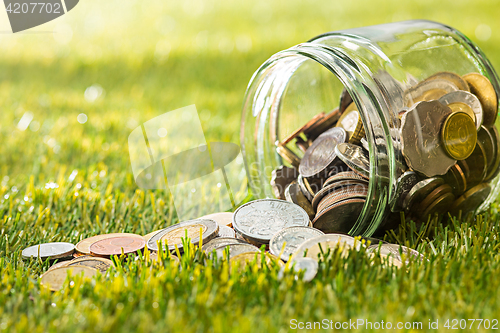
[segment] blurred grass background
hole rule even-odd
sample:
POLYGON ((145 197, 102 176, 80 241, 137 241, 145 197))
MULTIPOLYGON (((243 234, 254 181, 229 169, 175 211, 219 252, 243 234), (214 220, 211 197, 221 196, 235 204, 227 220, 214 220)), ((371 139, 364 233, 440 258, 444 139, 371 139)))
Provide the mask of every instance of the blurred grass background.
POLYGON ((174 216, 172 200, 161 191, 145 192, 137 189, 131 173, 127 140, 131 131, 140 124, 165 112, 196 103, 207 141, 229 141, 238 143, 240 114, 244 92, 253 72, 272 54, 328 31, 413 19, 428 19, 448 24, 464 33, 481 47, 496 68, 500 70, 500 1, 352 1, 244 1, 83 0, 67 15, 25 32, 11 35, 6 13, 0 10, 0 286, 0 331, 69 331, 162 330, 169 326, 176 330, 216 331, 265 329, 276 331, 287 327, 289 318, 297 316, 304 320, 330 317, 339 320, 356 317, 401 320, 445 318, 498 317, 498 216, 479 217, 473 224, 440 230, 441 236, 431 244, 437 259, 412 272, 362 269, 351 261, 344 272, 344 261, 325 263, 323 275, 311 286, 291 281, 279 282, 275 272, 227 281, 225 274, 213 279, 206 271, 200 279, 200 268, 185 269, 183 274, 160 273, 146 278, 137 267, 108 281, 101 280, 94 289, 89 285, 52 295, 39 289, 37 278, 48 266, 20 260, 20 251, 26 246, 49 241, 76 242, 91 235, 109 232, 133 232, 145 234, 172 223, 174 216), (468 252, 473 241, 476 247, 468 252))

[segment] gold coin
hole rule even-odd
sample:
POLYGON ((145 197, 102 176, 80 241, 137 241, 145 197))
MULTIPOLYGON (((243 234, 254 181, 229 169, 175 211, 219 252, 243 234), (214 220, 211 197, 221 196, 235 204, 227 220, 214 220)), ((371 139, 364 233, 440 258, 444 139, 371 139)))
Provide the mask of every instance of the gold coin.
POLYGON ((48 270, 50 270, 62 267, 68 266, 68 264, 72 261, 61 261, 56 263, 50 267, 49 268, 48 270))
POLYGON ((121 237, 134 237, 143 239, 143 237, 139 235, 128 233, 110 233, 112 234, 107 234, 92 236, 94 237, 87 238, 81 241, 75 246, 75 250, 82 254, 90 255, 90 246, 94 243, 98 241, 110 238, 121 237))
POLYGON ((453 111, 451 112, 464 112, 471 117, 472 120, 476 119, 476 114, 475 116, 474 112, 470 106, 464 103, 458 102, 454 102, 456 103, 451 103, 446 105, 453 111))
MULTIPOLYGON (((262 261, 262 256, 261 252, 244 252, 233 257, 229 261, 231 266, 234 261, 238 263, 237 265, 239 269, 243 269, 249 263, 254 262, 258 265, 260 265, 262 261)), ((269 253, 265 253, 264 258, 267 265, 272 265, 273 262, 281 267, 285 264, 277 257, 269 253)))
POLYGON ((449 183, 452 188, 455 195, 460 195, 466 191, 467 187, 467 182, 466 177, 460 166, 456 163, 447 173, 444 177, 447 183, 449 183))
POLYGON ((67 277, 68 273, 72 276, 70 278, 71 280, 74 276, 81 275, 86 279, 92 278, 99 270, 85 266, 80 266, 76 265, 69 267, 61 267, 49 270, 41 276, 41 285, 48 287, 51 291, 55 291, 60 290, 64 283, 67 277))
POLYGON ((351 103, 344 113, 340 117, 337 123, 336 127, 342 127, 348 134, 349 139, 349 143, 357 144, 360 140, 365 134, 363 125, 360 114, 356 109, 355 103, 351 103))
POLYGON ((450 192, 444 194, 438 198, 432 203, 427 207, 421 216, 424 221, 428 220, 429 216, 433 217, 432 216, 437 213, 442 213, 446 212, 453 203, 455 199, 455 196, 450 192))
POLYGON ((451 208, 450 213, 454 216, 458 216, 459 212, 468 213, 474 213, 481 204, 486 200, 489 195, 491 191, 491 187, 487 183, 482 183, 476 186, 475 186, 467 191, 454 202, 451 208))
POLYGON ((445 120, 441 132, 441 137, 445 150, 449 156, 457 160, 461 160, 465 159, 471 155, 475 147, 477 140, 476 126, 472 118, 464 112, 453 112, 445 120))
POLYGON ((483 125, 487 127, 493 126, 496 120, 498 111, 498 99, 494 88, 490 81, 484 76, 478 73, 470 73, 462 77, 468 84, 470 88, 471 93, 477 96, 483 108, 483 125))
POLYGON ((485 181, 487 181, 493 178, 497 175, 500 170, 500 136, 495 126, 492 127, 488 129, 488 130, 492 136, 493 140, 494 152, 493 162, 491 163, 489 168, 485 177, 485 181))
POLYGON ((191 240, 199 237, 200 233, 200 227, 202 230, 202 234, 207 230, 207 226, 203 224, 196 223, 196 224, 187 225, 187 226, 174 229, 161 237, 162 241, 170 246, 176 244, 182 244, 182 238, 186 237, 186 229, 187 231, 187 237, 191 239, 191 240))
POLYGON ((105 273, 109 267, 113 266, 113 262, 110 260, 105 258, 95 257, 87 257, 83 258, 78 258, 73 260, 67 264, 68 267, 72 267, 76 265, 80 266, 84 266, 99 270, 101 273, 105 273))
POLYGON ((224 226, 231 227, 232 225, 233 216, 234 214, 230 212, 221 212, 219 213, 215 213, 203 216, 198 219, 209 219, 214 221, 218 223, 220 227, 221 226, 224 226))
POLYGON ((292 166, 298 170, 301 160, 294 152, 284 145, 280 143, 279 143, 276 149, 278 154, 286 161, 292 166))

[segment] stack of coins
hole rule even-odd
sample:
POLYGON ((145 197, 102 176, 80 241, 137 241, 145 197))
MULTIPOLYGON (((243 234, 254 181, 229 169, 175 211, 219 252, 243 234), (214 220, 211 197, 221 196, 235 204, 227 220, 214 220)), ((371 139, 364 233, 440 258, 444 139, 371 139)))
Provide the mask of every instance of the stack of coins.
MULTIPOLYGON (((394 220, 402 210, 418 222, 423 222, 438 214, 449 213, 456 215, 475 211, 492 191, 488 182, 497 175, 500 167, 500 138, 495 124, 498 108, 498 99, 494 88, 489 80, 481 74, 472 73, 461 76, 450 72, 439 72, 409 86, 392 79, 399 93, 391 103, 399 108, 399 123, 390 129, 399 174, 394 198, 391 198, 389 220, 394 220)), ((289 166, 283 165, 273 171, 271 184, 277 198, 297 204, 306 211, 314 227, 326 233, 337 232, 350 232, 366 202, 370 178, 370 153, 361 114, 345 89, 341 95, 339 108, 326 115, 322 113, 316 116, 277 145, 277 152, 289 166)))

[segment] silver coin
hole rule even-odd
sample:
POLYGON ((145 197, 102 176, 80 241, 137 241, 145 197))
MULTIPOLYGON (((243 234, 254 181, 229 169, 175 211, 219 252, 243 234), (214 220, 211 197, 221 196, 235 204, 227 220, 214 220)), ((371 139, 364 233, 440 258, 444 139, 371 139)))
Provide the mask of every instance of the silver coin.
POLYGON ((215 238, 202 246, 202 250, 207 253, 211 253, 212 251, 213 250, 219 247, 226 246, 232 244, 249 244, 244 241, 235 238, 219 237, 215 238))
POLYGON ((299 165, 299 172, 304 177, 312 177, 325 172, 326 174, 330 166, 336 162, 336 155, 332 148, 338 144, 347 141, 347 132, 342 128, 338 127, 334 127, 321 134, 318 138, 316 138, 310 147, 306 151, 299 165))
POLYGON ((433 80, 423 81, 416 85, 417 86, 412 87, 405 92, 405 105, 411 107, 417 102, 422 101, 427 94, 432 91, 436 92, 432 96, 428 96, 432 99, 437 99, 448 93, 459 90, 457 86, 453 83, 447 80, 443 79, 431 79, 433 80))
POLYGON ((285 247, 282 254, 280 258, 284 261, 288 261, 289 257, 294 253, 298 246, 308 239, 324 234, 323 232, 315 228, 298 226, 299 227, 291 227, 285 228, 277 232, 271 239, 269 245, 269 251, 276 256, 279 256, 285 244, 285 247))
MULTIPOLYGON (((192 225, 200 224, 206 227, 206 228, 202 235, 203 242, 208 242, 212 239, 217 236, 219 227, 216 221, 208 219, 196 219, 182 222, 175 224, 159 231, 148 240, 147 246, 150 251, 158 251, 158 247, 157 242, 161 240, 164 236, 173 231, 177 229, 183 229, 192 225)), ((170 244, 169 242, 168 246, 168 250, 175 250, 175 245, 177 245, 178 250, 183 252, 183 247, 182 243, 176 244, 170 244)), ((200 241, 199 236, 192 237, 190 241, 196 246, 200 241)), ((165 244, 163 244, 164 248, 165 250, 165 244)), ((183 235, 180 237, 184 237, 184 233, 183 235)))
POLYGON ((294 265, 293 267, 295 272, 299 273, 300 271, 304 271, 304 274, 302 278, 303 281, 308 282, 312 280, 316 275, 318 271, 318 266, 319 266, 317 261, 311 258, 305 257, 301 257, 303 258, 298 258, 294 261, 294 265))
POLYGON ((227 248, 228 248, 229 252, 229 257, 227 258, 228 260, 235 256, 236 256, 243 253, 252 252, 258 252, 261 250, 255 246, 254 246, 250 244, 236 243, 234 244, 229 244, 220 246, 216 248, 215 247, 216 256, 221 259, 224 259, 224 254, 227 248))
POLYGON ((309 223, 309 218, 307 213, 304 209, 297 205, 289 202, 275 199, 262 199, 249 202, 239 207, 235 212, 233 218, 233 228, 240 233, 246 238, 258 243, 268 244, 272 236, 281 229, 292 226, 307 226, 309 223))
POLYGON ((386 255, 392 255, 393 257, 401 262, 405 261, 407 263, 409 262, 411 257, 420 261, 422 261, 426 258, 422 254, 410 248, 401 245, 393 244, 383 244, 379 245, 373 245, 367 248, 367 252, 376 252, 380 247, 380 253, 386 255), (400 249, 404 256, 401 256, 400 249))
POLYGON ((402 151, 408 166, 413 170, 424 174, 428 177, 432 177, 438 175, 444 175, 457 161, 448 156, 443 147, 440 138, 441 126, 446 117, 451 113, 451 109, 437 101, 431 101, 429 102, 419 102, 406 113, 402 119, 401 135, 402 151))
POLYGON ((459 91, 455 91, 442 96, 439 100, 442 104, 447 105, 454 103, 462 103, 467 105, 471 108, 474 113, 475 117, 474 122, 475 120, 476 128, 479 130, 483 122, 483 110, 480 102, 478 98, 473 94, 469 92, 460 90, 459 91))
POLYGON ((326 234, 311 238, 305 241, 301 244, 299 246, 293 254, 292 257, 292 262, 302 257, 308 257, 318 261, 321 253, 325 253, 330 249, 334 249, 340 246, 344 252, 344 250, 354 249, 358 250, 363 246, 365 246, 361 241, 352 237, 348 235, 342 234, 326 234))
POLYGON ((369 157, 366 152, 362 147, 353 144, 347 143, 342 143, 335 146, 334 150, 338 157, 349 167, 353 170, 369 178, 370 174, 370 164, 369 157))
POLYGON ((223 237, 236 238, 235 232, 232 228, 225 226, 219 225, 218 237, 223 237))
POLYGON ((397 179, 396 184, 396 189, 394 195, 394 199, 390 203, 392 213, 393 212, 397 212, 403 209, 403 202, 406 196, 413 187, 417 184, 419 180, 417 174, 412 171, 407 171, 397 179))
POLYGON ((22 251, 22 258, 25 259, 35 258, 39 258, 43 260, 50 258, 51 260, 58 259, 67 258, 71 257, 75 249, 75 245, 65 242, 55 242, 51 243, 44 243, 36 245, 26 248, 22 251))
POLYGON ((308 215, 310 220, 314 218, 315 212, 310 202, 302 192, 297 182, 294 181, 286 188, 285 193, 285 197, 286 201, 291 202, 299 206, 305 210, 308 215))

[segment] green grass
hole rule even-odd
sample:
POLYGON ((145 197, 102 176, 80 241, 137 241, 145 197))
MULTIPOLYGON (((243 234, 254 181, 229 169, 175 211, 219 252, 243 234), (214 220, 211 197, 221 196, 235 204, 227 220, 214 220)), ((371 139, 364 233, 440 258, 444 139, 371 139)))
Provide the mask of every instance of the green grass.
POLYGON ((127 137, 137 125, 167 111, 192 104, 197 106, 208 141, 226 140, 238 143, 240 110, 247 83, 258 66, 274 53, 327 31, 414 18, 426 18, 454 26, 475 41, 489 57, 495 68, 500 69, 500 22, 497 16, 500 1, 401 2, 397 1, 323 2, 281 1, 277 2, 199 1, 172 2, 159 1, 83 1, 67 15, 34 30, 40 33, 0 34, 0 309, 0 332, 63 332, 288 331, 291 319, 304 321, 364 319, 372 321, 421 321, 426 329, 429 320, 438 320, 442 329, 446 319, 500 318, 500 270, 499 259, 500 239, 496 209, 467 221, 434 222, 420 233, 410 223, 386 237, 422 251, 430 261, 412 263, 405 269, 396 270, 370 261, 363 251, 343 259, 337 252, 321 263, 318 277, 309 284, 297 281, 290 275, 278 280, 276 267, 228 273, 227 267, 219 263, 202 265, 195 254, 183 257, 182 270, 168 265, 151 270, 145 262, 129 261, 116 270, 89 283, 77 283, 53 294, 40 287, 38 278, 48 267, 48 263, 22 261, 21 249, 41 242, 60 241, 76 242, 91 235, 110 232, 130 232, 145 234, 176 222, 172 199, 167 191, 140 191, 133 181, 128 154, 127 137), (92 103, 84 99, 85 88, 97 83, 105 89, 105 95, 92 103), (32 111, 34 125, 23 132, 16 127, 23 114, 32 111), (476 29, 481 23, 490 26, 492 36, 486 41, 476 38, 476 29), (154 57, 158 41, 169 45, 168 57, 154 57), (80 112, 89 116, 85 125, 76 121, 80 112), (57 189, 45 188, 51 182, 59 184, 57 189), (56 28, 57 34, 42 33, 56 28))

